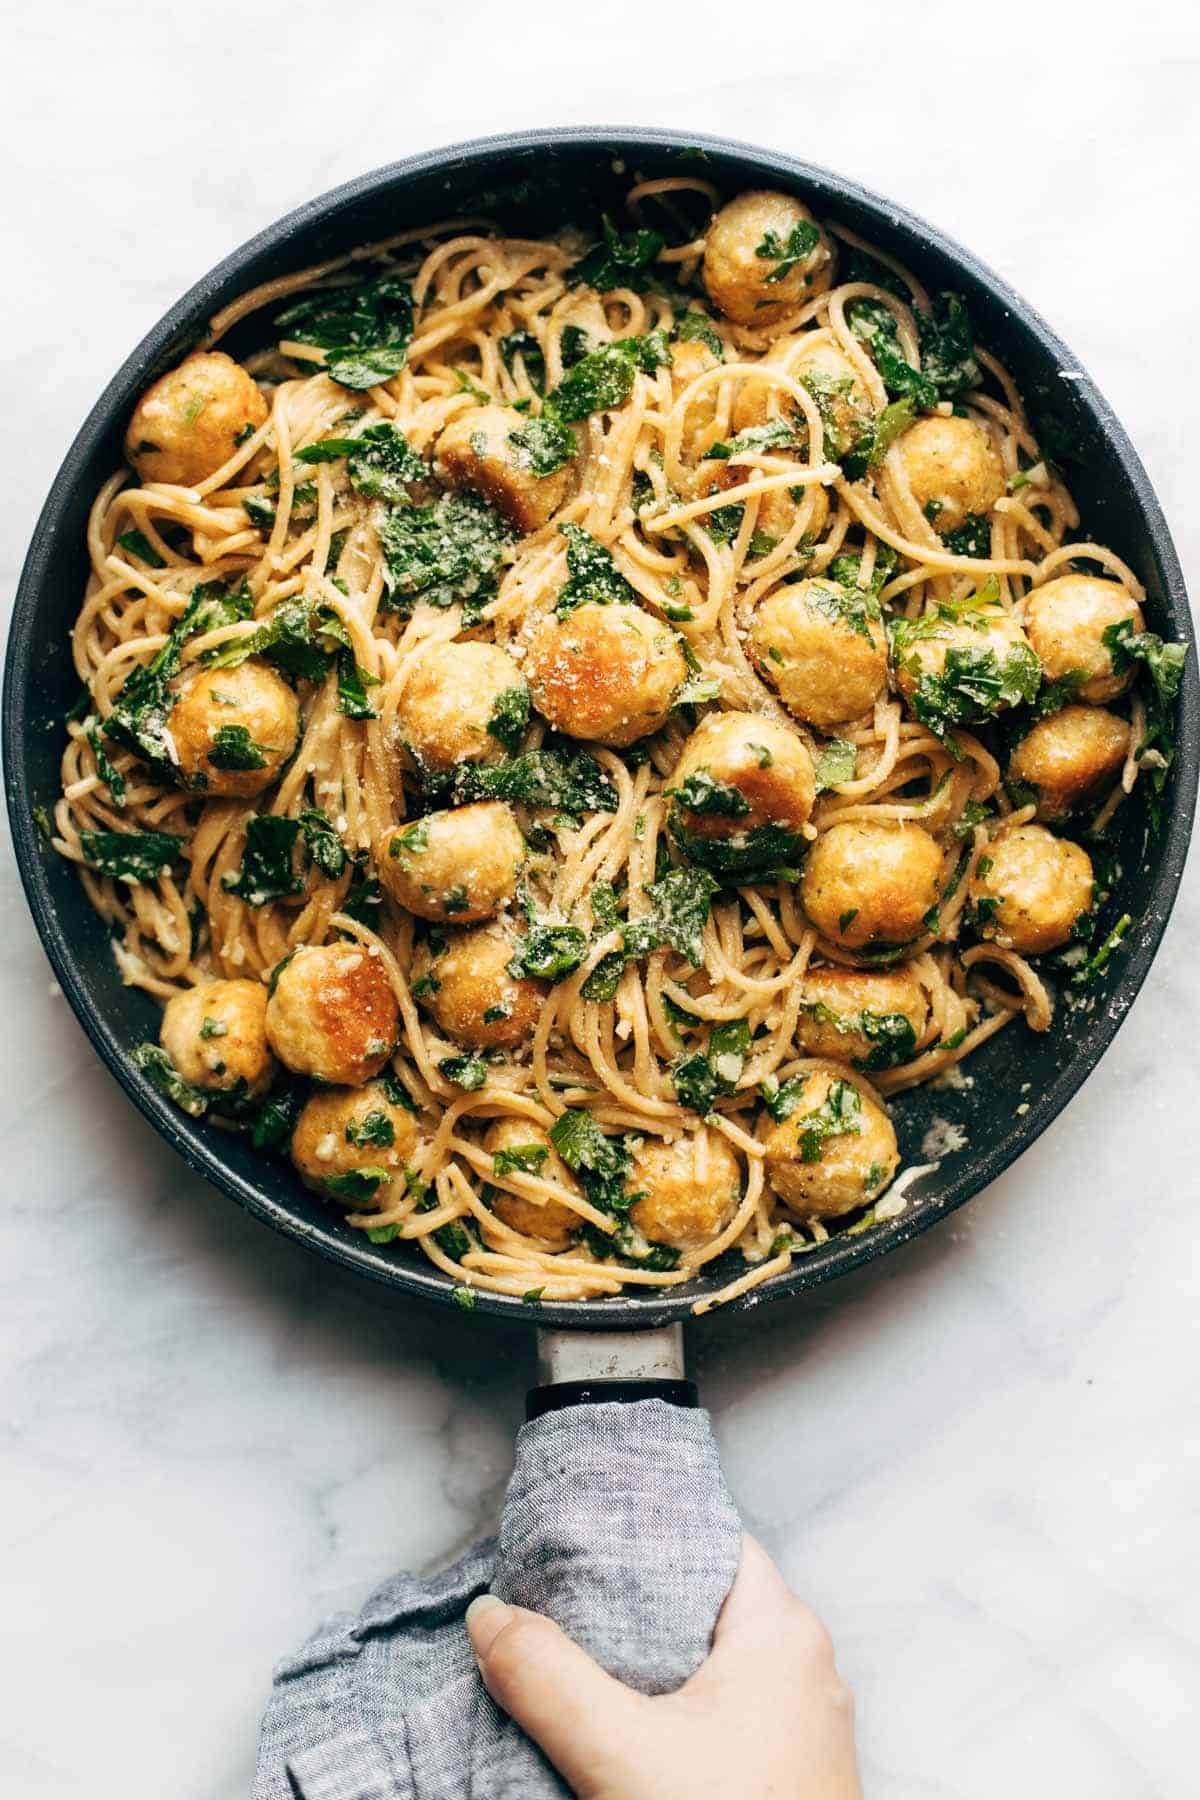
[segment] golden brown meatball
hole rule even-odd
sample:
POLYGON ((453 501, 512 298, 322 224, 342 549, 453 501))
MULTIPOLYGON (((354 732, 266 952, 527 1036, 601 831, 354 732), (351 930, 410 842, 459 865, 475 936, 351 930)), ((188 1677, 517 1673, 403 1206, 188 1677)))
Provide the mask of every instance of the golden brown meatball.
POLYGON ((484 802, 429 814, 410 823, 392 827, 376 841, 375 856, 381 881, 395 900, 419 916, 435 921, 474 922, 491 916, 515 891, 517 877, 525 855, 525 843, 511 808, 503 802, 484 802))
POLYGON ((627 1183, 631 1191, 645 1195, 630 1208, 630 1222, 647 1240, 683 1250, 705 1245, 723 1229, 733 1215, 741 1194, 742 1178, 739 1162, 729 1143, 720 1133, 701 1127, 671 1142, 648 1138, 634 1155, 627 1183))
MULTIPOLYGON (((491 1208, 498 1218, 512 1230, 537 1240, 554 1251, 565 1249, 582 1224, 579 1215, 563 1202, 550 1197, 540 1199, 497 1190, 490 1201, 491 1208)), ((579 1192, 574 1177, 562 1162, 547 1135, 541 1128, 522 1119, 508 1117, 496 1120, 484 1136, 483 1147, 494 1157, 500 1152, 534 1151, 536 1164, 525 1171, 537 1179, 551 1182, 573 1193, 579 1192), (535 1155, 540 1149, 546 1153, 539 1162, 535 1155)))
MULTIPOLYGON (((810 505, 805 530, 817 536, 823 530, 828 514, 828 500, 823 488, 811 487, 781 487, 766 491, 755 497, 756 510, 749 548, 751 556, 766 554, 793 529, 802 504, 810 505)), ((732 457, 717 464, 716 489, 730 489, 761 476, 765 470, 732 457)))
POLYGON ((1055 836, 1042 825, 1030 824, 1004 831, 988 845, 986 854, 979 859, 969 885, 969 895, 982 935, 1022 954, 1038 955, 1067 943, 1078 920, 1090 909, 1093 901, 1093 871, 1090 859, 1081 846, 1055 836))
POLYGON ((925 916, 938 905, 944 856, 932 836, 918 825, 861 821, 837 823, 819 836, 807 858, 800 885, 801 900, 807 916, 822 936, 849 949, 858 949, 873 943, 908 943, 925 929, 925 916))
POLYGON ((512 657, 493 644, 469 641, 437 644, 419 652, 406 679, 397 709, 397 735, 417 769, 435 773, 448 773, 460 762, 495 761, 504 755, 504 745, 494 728, 504 728, 506 695, 526 696, 526 686, 512 657))
POLYGON ((676 692, 686 679, 687 667, 675 632, 636 605, 587 602, 563 617, 548 614, 537 627, 529 644, 525 668, 534 705, 557 729, 571 737, 621 748, 661 728, 668 718, 676 692))
POLYGON ((1116 674, 1110 649, 1104 642, 1104 631, 1123 621, 1129 621, 1136 633, 1144 628, 1143 612, 1134 597, 1118 582, 1073 572, 1050 580, 1027 596, 1025 628, 1050 682, 1081 674, 1083 678, 1075 693, 1079 700, 1094 704, 1110 701, 1122 692, 1132 680, 1132 669, 1116 674))
POLYGON ((971 419, 936 415, 919 419, 897 439, 897 448, 914 500, 941 535, 962 526, 968 515, 986 516, 1006 489, 1001 461, 986 431, 971 419))
POLYGON ((808 1055, 849 1062, 868 1071, 886 1068, 911 1056, 928 1020, 928 1003, 925 991, 911 970, 902 967, 893 971, 865 972, 835 968, 809 969, 804 976, 802 1006, 797 1028, 797 1040, 808 1055))
POLYGON ((256 980, 234 979, 208 982, 172 996, 164 1009, 160 1033, 161 1044, 182 1080, 206 1092, 218 1093, 237 1088, 241 1094, 258 1095, 269 1086, 275 1067, 265 1032, 267 989, 256 980))
POLYGON ((573 479, 573 465, 569 463, 549 475, 537 476, 530 466, 530 453, 512 440, 530 424, 525 414, 497 405, 481 406, 458 416, 442 431, 437 444, 438 459, 451 486, 471 488, 495 505, 523 535, 544 525, 564 501, 573 479))
POLYGON ((931 614, 914 621, 898 621, 893 628, 893 668, 896 686, 918 719, 941 730, 948 724, 979 722, 1034 698, 1042 678, 1039 662, 1025 634, 1013 616, 997 606, 970 607, 956 619, 939 619, 931 614), (943 685, 948 657, 964 678, 943 685), (989 678, 981 683, 970 679, 972 670, 981 668, 989 678))
POLYGON ((229 356, 220 352, 196 352, 151 385, 136 406, 126 434, 125 453, 141 481, 195 486, 217 470, 233 453, 247 425, 256 429, 268 419, 268 406, 251 376, 229 356))
POLYGON ((834 342, 819 338, 814 344, 788 359, 789 372, 814 395, 825 426, 825 455, 839 461, 853 448, 860 445, 873 420, 871 401, 861 377, 845 352, 834 342))
POLYGON ((1026 784, 1036 791, 1040 819, 1057 820, 1102 794, 1119 776, 1129 751, 1130 725, 1115 714, 1100 707, 1069 705, 1036 723, 1014 749, 1007 770, 1010 784, 1026 784))
POLYGON ((816 275, 831 262, 831 246, 806 207, 789 195, 763 190, 744 192, 717 212, 708 229, 703 267, 704 284, 711 299, 727 317, 745 325, 766 326, 811 294, 816 275))
POLYGON ((469 1048, 509 1047, 529 1040, 536 1026, 547 989, 541 981, 509 975, 507 966, 516 951, 512 937, 498 926, 448 933, 445 948, 435 955, 427 943, 417 947, 412 967, 414 997, 431 1012, 442 1032, 469 1048))
MULTIPOLYGON (((718 366, 718 359, 706 344, 698 339, 672 345, 672 365, 670 370, 673 393, 676 398, 701 375, 718 366)), ((717 389, 716 384, 708 386, 689 406, 686 423, 688 433, 697 432, 711 424, 715 416, 717 389)))
POLYGON ((876 1199, 892 1180, 899 1162, 896 1134, 884 1109, 858 1086, 851 1068, 831 1060, 804 1075, 802 1091, 788 1117, 774 1126, 766 1141, 765 1166, 768 1181, 782 1202, 798 1217, 838 1217, 876 1199))
POLYGON ((390 1056, 397 1035, 398 1007, 392 984, 380 956, 354 943, 342 943, 301 947, 281 969, 266 1015, 267 1036, 277 1056, 289 1069, 331 1085, 359 1086, 380 1072, 390 1056))
POLYGON ((811 815, 815 794, 815 778, 811 755, 797 733, 765 715, 729 711, 709 713, 685 743, 669 786, 675 796, 673 821, 686 838, 727 839, 748 834, 765 825, 776 825, 798 834, 811 815))
POLYGON ((794 715, 825 731, 867 713, 885 689, 887 677, 887 641, 876 605, 865 594, 819 577, 776 588, 756 606, 749 628, 749 646, 756 665, 794 715))
POLYGON ((375 1082, 362 1088, 332 1088, 312 1094, 301 1111, 292 1136, 290 1151, 293 1162, 306 1185, 360 1206, 375 1196, 365 1191, 370 1182, 346 1182, 339 1194, 341 1178, 364 1171, 386 1171, 388 1176, 400 1175, 412 1164, 419 1142, 417 1126, 409 1110, 389 1099, 385 1085, 375 1082))
POLYGON ((166 726, 186 785, 216 796, 255 797, 274 783, 295 749, 299 733, 299 707, 295 693, 272 668, 254 657, 233 668, 204 670, 187 680, 175 698, 166 726))

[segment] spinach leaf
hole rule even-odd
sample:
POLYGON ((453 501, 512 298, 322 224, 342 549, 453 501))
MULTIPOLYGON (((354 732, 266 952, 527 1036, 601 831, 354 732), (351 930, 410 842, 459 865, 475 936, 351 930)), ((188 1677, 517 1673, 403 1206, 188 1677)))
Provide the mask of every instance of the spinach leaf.
POLYGON ((486 729, 512 755, 517 751, 529 723, 530 713, 530 697, 528 688, 523 682, 503 690, 497 695, 486 729))
POLYGON ((104 726, 104 733, 169 776, 178 774, 166 723, 174 701, 167 687, 181 667, 183 646, 191 637, 246 618, 252 610, 252 600, 244 583, 230 591, 220 582, 199 584, 194 590, 184 612, 172 628, 166 642, 149 663, 135 669, 124 682, 104 726))
POLYGON ((429 467, 390 420, 369 425, 357 436, 323 439, 296 452, 293 460, 304 465, 346 459, 351 486, 367 498, 403 504, 408 498, 408 484, 429 478, 429 467))
POLYGON ((268 761, 264 748, 252 739, 248 728, 243 725, 222 725, 215 732, 206 758, 215 769, 226 771, 250 771, 266 768, 268 761))
POLYGON ((757 258, 773 261, 776 265, 765 277, 766 284, 782 282, 797 264, 807 260, 820 242, 820 230, 812 220, 798 220, 784 241, 774 229, 768 229, 754 251, 757 258))
POLYGON ((975 357, 973 334, 967 306, 961 296, 951 292, 936 295, 931 314, 917 313, 917 322, 923 374, 934 386, 940 398, 954 398, 977 385, 980 379, 980 369, 975 357))
POLYGON ((795 866, 807 851, 807 839, 774 823, 767 823, 729 837, 702 837, 688 831, 676 815, 671 816, 672 835, 688 860, 734 881, 744 877, 761 881, 768 879, 797 879, 795 866))
POLYGON ((311 807, 300 812, 299 821, 307 851, 312 861, 322 873, 331 879, 336 879, 344 872, 348 858, 347 853, 339 835, 323 810, 311 807))
POLYGON ((855 779, 857 752, 853 743, 833 737, 823 745, 815 761, 816 789, 818 793, 826 791, 840 784, 855 779))
POLYGON ((349 891, 341 904, 341 910, 351 918, 374 928, 377 924, 383 899, 382 885, 370 872, 369 859, 364 852, 351 858, 354 868, 349 891))
POLYGON ((273 815, 254 815, 248 821, 242 862, 239 871, 226 873, 222 878, 222 886, 253 908, 301 893, 305 884, 293 867, 293 852, 301 827, 299 820, 273 815))
POLYGON ((400 277, 385 273, 363 283, 325 290, 277 315, 276 327, 282 337, 326 350, 325 371, 340 385, 363 391, 391 378, 403 368, 413 327, 414 311, 410 285, 400 277))
POLYGON ((1145 732, 1136 752, 1150 782, 1149 817, 1151 828, 1156 834, 1162 825, 1162 798, 1175 754, 1175 703, 1182 681, 1187 652, 1186 643, 1166 641, 1153 632, 1134 632, 1131 620, 1122 620, 1104 630, 1103 641, 1111 654, 1114 670, 1118 673, 1139 664, 1149 678, 1145 732))
POLYGON ((585 353, 568 371, 550 397, 557 416, 565 424, 577 423, 595 412, 618 409, 629 399, 639 362, 628 346, 614 342, 585 353))
POLYGON ((539 478, 554 474, 572 460, 578 448, 574 434, 569 425, 563 422, 549 400, 540 414, 509 435, 508 441, 516 453, 517 464, 539 478))
POLYGON ((1092 955, 1074 971, 1071 979, 1074 986, 1089 986, 1105 968, 1133 924, 1133 917, 1126 912, 1119 919, 1092 955))
POLYGON ((157 1090, 191 1117, 200 1118, 207 1110, 211 1096, 183 1080, 162 1047, 149 1042, 143 1042, 131 1052, 131 1063, 146 1076, 157 1090))
POLYGON ((704 313, 689 310, 676 316, 673 336, 680 342, 699 341, 707 347, 718 361, 724 361, 724 344, 711 319, 704 313))
POLYGON ((248 1123, 251 1144, 257 1150, 283 1150, 290 1141, 306 1097, 298 1086, 291 1085, 269 1094, 249 1117, 248 1123))
POLYGON ((526 934, 517 941, 512 958, 507 965, 507 972, 516 979, 531 977, 556 982, 577 969, 586 954, 586 937, 580 928, 567 924, 534 923, 526 934))
POLYGON ((103 875, 133 884, 153 881, 166 870, 181 862, 184 840, 181 836, 154 831, 130 832, 98 830, 80 832, 80 844, 86 864, 103 875))
POLYGON ((344 1134, 346 1143, 356 1147, 389 1147, 395 1143, 395 1131, 393 1123, 386 1113, 374 1109, 363 1116, 361 1120, 352 1120, 346 1125, 344 1134))
POLYGON ((557 1119, 548 1134, 557 1152, 569 1169, 577 1175, 588 1199, 601 1211, 623 1214, 639 1196, 625 1191, 631 1160, 630 1150, 624 1137, 606 1137, 588 1111, 569 1109, 557 1119))
POLYGON ((978 558, 986 558, 991 556, 991 525, 985 516, 969 513, 961 524, 945 534, 943 540, 946 549, 957 555, 978 558))
POLYGON ((702 1114, 711 1111, 716 1098, 734 1091, 741 1076, 750 1045, 750 1028, 746 1019, 735 1019, 716 1025, 711 1032, 706 1050, 696 1050, 676 1060, 671 1067, 672 1081, 681 1104, 702 1114))
POLYGON ((444 1058, 438 1064, 439 1070, 447 1079, 468 1091, 476 1091, 485 1084, 487 1077, 487 1065, 481 1057, 467 1053, 461 1053, 444 1058))
MULTIPOLYGON (((696 967, 703 961, 702 934, 709 917, 712 895, 717 891, 718 883, 704 869, 689 869, 677 865, 669 868, 662 878, 647 886, 645 890, 653 905, 652 924, 649 928, 661 942, 667 943, 696 967)), ((631 933, 646 928, 646 921, 638 920, 629 928, 631 933)))
POLYGON ((534 391, 540 395, 545 391, 545 358, 538 339, 528 330, 517 330, 501 338, 499 345, 500 355, 509 374, 515 375, 514 365, 517 357, 521 358, 528 379, 534 391))
POLYGON ((615 812, 618 799, 616 790, 592 757, 582 750, 565 751, 540 748, 496 764, 460 764, 455 772, 453 794, 456 805, 489 798, 508 800, 522 805, 547 807, 574 815, 595 811, 615 812))
POLYGON ((256 630, 226 644, 204 658, 207 667, 237 667, 252 656, 263 656, 286 674, 316 683, 324 679, 327 667, 327 655, 317 641, 321 629, 316 611, 310 602, 300 596, 278 604, 256 630))
POLYGON ((322 1177, 321 1185, 326 1192, 349 1204, 364 1205, 373 1200, 379 1188, 391 1180, 391 1171, 380 1165, 368 1165, 339 1174, 322 1177))
POLYGON ((896 321, 890 310, 881 302, 868 299, 856 299, 847 305, 846 314, 852 330, 870 351, 889 396, 895 398, 911 396, 919 410, 928 411, 936 405, 939 395, 933 381, 909 364, 901 351, 896 321))
POLYGON ((410 610, 413 602, 419 600, 444 609, 460 601, 481 600, 494 593, 497 571, 512 540, 511 530, 499 514, 476 496, 446 493, 429 505, 400 507, 391 511, 379 531, 384 558, 384 575, 391 606, 400 611, 410 610))
POLYGON ((166 565, 166 561, 153 546, 143 532, 138 529, 132 529, 116 537, 116 544, 129 554, 136 557, 154 569, 163 569, 166 565))
POLYGON ((598 604, 631 603, 635 598, 633 588, 617 568, 611 552, 582 527, 567 523, 559 528, 567 543, 568 580, 559 594, 556 610, 559 617, 565 616, 578 606, 589 602, 598 604))
POLYGON ((701 769, 691 773, 677 786, 666 791, 674 797, 678 806, 698 816, 745 817, 752 809, 741 791, 734 785, 714 778, 709 771, 701 769))
POLYGON ((548 1146, 534 1143, 503 1148, 493 1154, 493 1173, 498 1178, 514 1172, 538 1175, 549 1154, 548 1146))
POLYGON ((602 241, 591 248, 567 274, 570 285, 585 284, 602 293, 620 287, 627 287, 641 293, 649 283, 651 267, 665 246, 665 238, 655 230, 639 228, 624 237, 619 231, 608 213, 602 215, 602 241))
POLYGON ((115 808, 120 809, 125 805, 127 786, 125 778, 115 767, 108 755, 101 737, 98 720, 93 716, 85 729, 85 734, 93 752, 98 777, 108 788, 111 801, 115 808))
POLYGON ((704 460, 725 460, 736 457, 739 453, 765 451, 776 448, 792 447, 796 445, 796 422, 778 415, 760 425, 748 427, 736 434, 731 440, 718 442, 705 452, 704 460))
MULTIPOLYGON (((821 1161, 826 1141, 835 1136, 861 1134, 862 1103, 859 1091, 850 1084, 840 1080, 832 1082, 823 1103, 801 1116, 797 1142, 800 1160, 806 1164, 821 1161)), ((801 1099, 807 1078, 802 1076, 782 1086, 763 1084, 762 1093, 769 1110, 776 1119, 790 1117, 801 1099)))

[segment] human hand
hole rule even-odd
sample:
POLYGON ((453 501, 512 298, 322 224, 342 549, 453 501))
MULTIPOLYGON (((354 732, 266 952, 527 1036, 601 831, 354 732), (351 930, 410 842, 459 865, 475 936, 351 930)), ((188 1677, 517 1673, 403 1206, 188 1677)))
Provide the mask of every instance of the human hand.
POLYGON ((744 1535, 738 1575, 719 1615, 709 1658, 683 1686, 671 1695, 647 1698, 608 1675, 551 1620, 485 1595, 473 1602, 466 1617, 471 1641, 488 1692, 542 1749, 581 1800, 769 1800, 861 1800, 854 1742, 852 1697, 836 1672, 831 1641, 819 1619, 794 1596, 761 1546, 744 1535))

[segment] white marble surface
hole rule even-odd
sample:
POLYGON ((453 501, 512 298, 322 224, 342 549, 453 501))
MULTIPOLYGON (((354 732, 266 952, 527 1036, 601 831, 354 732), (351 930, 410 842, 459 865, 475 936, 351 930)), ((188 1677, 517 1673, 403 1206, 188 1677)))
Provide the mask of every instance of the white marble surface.
MULTIPOLYGON (((350 0, 340 8, 51 4, 9 14, 9 93, 0 112, 6 479, 0 491, 0 573, 9 591, 38 505, 71 435, 106 375, 171 300, 227 249, 301 199, 399 153, 512 124, 625 121, 724 131, 805 154, 893 194, 970 244, 1039 305, 1093 371, 1138 442, 1194 574, 1198 571, 1194 187, 1200 153, 1195 11, 1042 4, 1033 13, 956 5, 731 11, 705 2, 579 10, 350 0)), ((1197 892, 1193 880, 1131 1021, 1066 1116, 988 1193, 923 1241, 812 1302, 695 1329, 691 1347, 745 1517, 830 1622, 859 1701, 868 1793, 891 1800, 1006 1800, 1014 1792, 1134 1800, 1195 1792, 1197 1430, 1195 1401, 1197 892)), ((437 1564, 493 1518, 531 1360, 526 1339, 399 1309, 270 1235, 187 1175, 103 1074, 50 982, 8 856, 2 880, 4 1208, 0 1209, 4 1459, 0 1500, 0 1793, 231 1800, 246 1793, 270 1664, 326 1609, 355 1602, 395 1566, 437 1564)))

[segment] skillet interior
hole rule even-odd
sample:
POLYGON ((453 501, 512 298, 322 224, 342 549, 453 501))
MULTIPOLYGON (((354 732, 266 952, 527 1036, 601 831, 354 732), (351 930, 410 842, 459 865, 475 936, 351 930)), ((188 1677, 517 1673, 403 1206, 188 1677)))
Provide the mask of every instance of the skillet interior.
MULTIPOLYGON (((147 382, 183 355, 214 311, 251 286, 374 238, 451 213, 488 213, 509 228, 532 234, 619 204, 634 175, 699 172, 730 194, 747 186, 789 186, 821 213, 894 250, 934 290, 950 286, 966 295, 978 338, 1011 369, 1035 419, 1048 413, 1077 452, 1066 471, 1088 531, 1131 563, 1148 587, 1148 623, 1165 635, 1190 637, 1187 600, 1175 551, 1143 467, 1106 403, 1069 353, 1004 283, 922 222, 827 172, 748 147, 666 133, 581 129, 496 138, 429 154, 376 172, 307 205, 238 250, 193 289, 140 345, 108 386, 68 454, 40 518, 18 592, 6 669, 4 743, 7 788, 18 859, 36 922, 65 993, 107 1064, 143 1112, 194 1168, 259 1217, 337 1260, 411 1294, 448 1302, 453 1284, 415 1251, 374 1247, 289 1175, 230 1135, 195 1124, 166 1103, 127 1062, 129 1048, 157 1031, 158 1008, 146 995, 121 985, 105 932, 70 867, 43 844, 32 810, 57 798, 62 718, 79 691, 67 641, 86 577, 85 524, 95 490, 120 462, 120 441, 132 404, 147 382)), ((1179 752, 1162 833, 1149 841, 1140 799, 1119 811, 1118 851, 1126 873, 1102 929, 1123 909, 1138 921, 1087 1008, 1060 1007, 1052 1031, 1038 1038, 1017 1024, 986 1044, 966 1065, 972 1084, 956 1091, 920 1089, 899 1098, 896 1121, 904 1165, 922 1161, 921 1141, 937 1119, 958 1126, 966 1142, 908 1188, 904 1215, 853 1237, 832 1240, 740 1304, 753 1304, 823 1282, 913 1236, 978 1192, 1038 1136, 1071 1097, 1113 1037, 1148 971, 1181 878, 1195 800, 1200 729, 1195 660, 1189 657, 1180 705, 1179 752)), ((653 1295, 536 1308, 499 1296, 479 1295, 477 1312, 580 1327, 653 1326, 687 1314, 698 1295, 720 1284, 714 1277, 653 1295)), ((229 343, 235 353, 256 341, 249 324, 229 343)))

